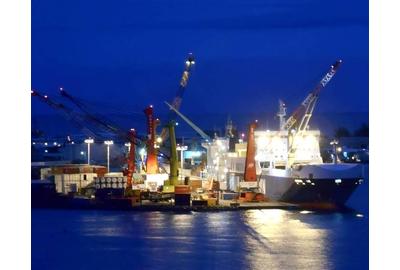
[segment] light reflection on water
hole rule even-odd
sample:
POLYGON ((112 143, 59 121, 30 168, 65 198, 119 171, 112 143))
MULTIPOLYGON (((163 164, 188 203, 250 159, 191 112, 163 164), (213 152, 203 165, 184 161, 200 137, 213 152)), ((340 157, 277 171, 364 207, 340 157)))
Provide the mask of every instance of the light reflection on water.
POLYGON ((91 211, 32 210, 32 269, 74 269, 77 261, 83 268, 88 267, 98 269, 121 269, 127 267, 138 269, 212 269, 220 268, 239 269, 355 269, 360 265, 355 262, 367 261, 368 251, 368 225, 364 218, 358 217, 354 214, 333 214, 325 215, 270 209, 272 210, 252 210, 246 211, 178 214, 158 212, 138 213, 131 212, 91 211), (67 250, 74 250, 74 261, 69 260, 67 250), (366 247, 360 246, 364 240, 366 247))
POLYGON ((252 269, 292 269, 299 269, 304 267, 310 269, 327 269, 326 238, 324 230, 316 229, 309 225, 295 218, 293 212, 276 209, 277 210, 251 210, 245 212, 245 222, 249 227, 249 232, 246 236, 246 241, 251 252, 247 254, 247 259, 250 263, 252 269))

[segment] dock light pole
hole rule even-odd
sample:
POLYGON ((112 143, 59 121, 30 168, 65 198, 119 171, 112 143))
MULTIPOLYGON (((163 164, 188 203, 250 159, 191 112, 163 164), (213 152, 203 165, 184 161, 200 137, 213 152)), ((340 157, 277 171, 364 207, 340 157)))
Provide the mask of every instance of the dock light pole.
POLYGON ((337 148, 338 142, 335 138, 334 140, 330 142, 330 145, 332 145, 333 149, 334 160, 333 160, 335 165, 336 163, 337 165, 337 148))
POLYGON ((181 166, 181 170, 180 174, 183 181, 184 178, 183 173, 183 164, 184 150, 185 152, 188 148, 188 147, 183 145, 181 146, 178 145, 177 150, 180 151, 181 166))
POLYGON ((109 153, 110 145, 114 144, 113 143, 113 141, 111 140, 106 140, 108 141, 104 141, 104 144, 108 145, 107 146, 107 170, 109 174, 110 171, 110 151, 109 153))
POLYGON ((89 139, 85 139, 84 141, 87 145, 87 155, 88 165, 90 165, 90 144, 94 143, 94 140, 91 138, 87 138, 89 139))
POLYGON ((130 151, 131 145, 132 144, 128 142, 128 143, 123 144, 127 147, 128 154, 130 151))

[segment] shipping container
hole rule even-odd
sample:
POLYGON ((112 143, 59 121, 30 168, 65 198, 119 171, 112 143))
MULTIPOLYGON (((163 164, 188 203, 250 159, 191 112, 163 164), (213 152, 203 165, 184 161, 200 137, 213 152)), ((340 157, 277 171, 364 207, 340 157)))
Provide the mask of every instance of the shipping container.
POLYGON ((175 205, 180 206, 190 206, 190 198, 191 198, 190 194, 175 194, 175 205))
POLYGON ((192 200, 192 206, 207 206, 208 204, 207 200, 192 200))
POLYGON ((193 191, 197 189, 198 188, 202 188, 202 180, 190 180, 190 182, 189 183, 192 190, 193 191))
POLYGON ((52 169, 51 167, 52 173, 53 175, 58 174, 63 174, 63 167, 53 167, 52 169))
POLYGON ((208 198, 207 201, 207 205, 210 206, 216 206, 217 204, 217 199, 215 198, 208 198))
POLYGON ((78 174, 80 173, 80 169, 77 167, 66 167, 65 169, 64 167, 63 173, 66 174, 78 174))
POLYGON ((84 166, 80 168, 80 172, 83 173, 92 173, 94 172, 93 167, 89 166, 84 166))
POLYGON ((186 185, 176 185, 175 188, 175 194, 190 194, 190 186, 186 185))

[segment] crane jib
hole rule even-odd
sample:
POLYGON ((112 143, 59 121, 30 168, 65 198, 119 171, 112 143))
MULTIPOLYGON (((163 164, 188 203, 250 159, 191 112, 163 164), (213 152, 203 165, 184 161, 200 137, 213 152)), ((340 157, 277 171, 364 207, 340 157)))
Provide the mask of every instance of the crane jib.
POLYGON ((332 78, 335 75, 336 71, 337 70, 331 70, 331 71, 327 73, 325 77, 320 81, 322 82, 320 82, 323 87, 327 86, 326 85, 332 78))
POLYGON ((327 85, 336 73, 338 69, 342 63, 342 60, 338 60, 334 65, 332 65, 329 71, 321 80, 311 93, 308 94, 301 104, 287 120, 283 127, 285 129, 289 129, 293 127, 295 123, 299 121, 302 114, 303 117, 300 123, 301 126, 305 119, 307 124, 311 116, 310 109, 312 113, 314 107, 320 91, 327 85))

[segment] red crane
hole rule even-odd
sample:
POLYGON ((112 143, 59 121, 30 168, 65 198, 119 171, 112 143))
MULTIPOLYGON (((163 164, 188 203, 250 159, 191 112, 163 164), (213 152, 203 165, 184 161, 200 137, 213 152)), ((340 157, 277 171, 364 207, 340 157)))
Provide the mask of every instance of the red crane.
POLYGON ((244 178, 244 182, 240 182, 240 187, 239 200, 244 202, 248 202, 265 201, 265 195, 259 192, 259 186, 257 178, 256 169, 256 163, 255 159, 256 151, 255 134, 255 130, 257 127, 258 121, 256 120, 249 125, 247 148, 245 163, 244 178))
POLYGON ((147 120, 147 129, 148 133, 147 148, 146 172, 150 174, 154 174, 158 173, 158 169, 157 152, 155 146, 156 142, 155 140, 156 126, 159 122, 159 120, 154 118, 153 110, 153 106, 151 105, 144 110, 147 120))
POLYGON ((255 156, 256 152, 255 137, 254 132, 257 126, 257 119, 256 121, 250 124, 248 134, 247 148, 245 164, 244 177, 244 181, 249 182, 253 182, 257 181, 256 168, 255 156))

